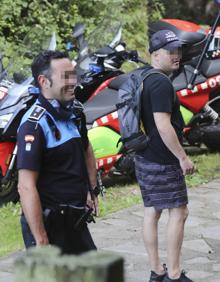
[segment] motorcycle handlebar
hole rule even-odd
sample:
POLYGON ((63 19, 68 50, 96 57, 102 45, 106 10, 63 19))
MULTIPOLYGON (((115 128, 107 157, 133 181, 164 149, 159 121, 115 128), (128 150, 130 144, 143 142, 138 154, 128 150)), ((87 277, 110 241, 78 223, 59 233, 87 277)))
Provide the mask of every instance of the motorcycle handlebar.
POLYGON ((135 50, 128 51, 124 50, 125 51, 117 52, 116 51, 116 55, 123 57, 124 60, 130 60, 138 63, 147 64, 145 61, 138 56, 138 52, 135 50))
POLYGON ((138 58, 138 62, 143 63, 141 64, 147 65, 147 62, 146 62, 142 59, 139 57, 138 58))
POLYGON ((128 51, 126 50, 120 51, 114 50, 114 52, 109 53, 111 54, 103 53, 93 54, 97 57, 100 64, 103 64, 105 60, 112 59, 113 61, 117 61, 121 62, 123 61, 130 60, 137 63, 141 63, 145 65, 148 63, 146 62, 138 56, 138 52, 135 50, 128 51))

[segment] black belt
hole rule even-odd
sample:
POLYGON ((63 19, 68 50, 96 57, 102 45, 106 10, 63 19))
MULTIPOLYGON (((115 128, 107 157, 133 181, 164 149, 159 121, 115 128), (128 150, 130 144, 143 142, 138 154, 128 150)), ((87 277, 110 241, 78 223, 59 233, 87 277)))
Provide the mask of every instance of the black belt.
POLYGON ((61 204, 57 206, 52 208, 45 208, 43 209, 43 213, 46 218, 48 218, 51 216, 58 216, 63 215, 67 217, 67 218, 71 220, 73 219, 74 221, 74 229, 79 229, 87 223, 94 222, 95 224, 95 221, 93 215, 92 216, 93 209, 87 206, 83 207, 80 207, 69 204, 61 204))

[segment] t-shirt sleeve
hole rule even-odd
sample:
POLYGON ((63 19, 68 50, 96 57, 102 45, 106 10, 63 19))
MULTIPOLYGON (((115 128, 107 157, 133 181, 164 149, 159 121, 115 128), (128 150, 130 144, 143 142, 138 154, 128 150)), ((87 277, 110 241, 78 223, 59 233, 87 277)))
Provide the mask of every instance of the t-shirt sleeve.
POLYGON ((152 105, 152 111, 153 113, 160 112, 171 113, 172 111, 173 104, 174 100, 174 92, 173 87, 169 79, 160 75, 155 76, 155 77, 150 80, 148 84, 148 90, 150 94, 151 103, 152 105))
POLYGON ((17 144, 18 148, 17 155, 17 169, 26 169, 35 171, 39 171, 41 166, 43 153, 44 152, 45 144, 45 139, 42 128, 41 128, 39 124, 36 127, 36 123, 30 122, 31 121, 27 121, 21 125, 18 131, 17 136, 17 144))

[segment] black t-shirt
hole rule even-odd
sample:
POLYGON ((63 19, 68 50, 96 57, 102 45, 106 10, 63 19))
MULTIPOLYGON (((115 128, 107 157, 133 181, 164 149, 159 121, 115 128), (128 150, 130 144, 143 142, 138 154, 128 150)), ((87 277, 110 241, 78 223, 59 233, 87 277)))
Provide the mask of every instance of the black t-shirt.
POLYGON ((81 135, 73 118, 63 120, 60 115, 44 97, 42 95, 36 103, 47 110, 38 122, 30 121, 29 117, 35 106, 28 111, 23 118, 17 136, 18 145, 17 164, 17 169, 25 169, 37 171, 39 175, 37 183, 37 187, 43 207, 52 207, 58 204, 65 204, 69 203, 80 206, 85 205, 88 191, 88 177, 84 155, 84 147, 88 144, 87 131, 84 118, 82 121, 81 128, 81 135), (83 147, 82 136, 85 141, 83 147))
POLYGON ((147 160, 158 163, 163 164, 169 164, 178 163, 178 159, 173 155, 163 142, 160 136, 154 121, 153 113, 158 112, 167 113, 171 113, 171 122, 175 130, 177 135, 180 142, 182 142, 182 131, 184 123, 182 116, 180 112, 180 106, 178 98, 175 93, 171 82, 168 77, 162 74, 153 74, 148 77, 144 82, 144 86, 142 95, 141 99, 141 116, 145 131, 150 135, 150 141, 148 147, 143 151, 139 154, 144 155, 147 160))

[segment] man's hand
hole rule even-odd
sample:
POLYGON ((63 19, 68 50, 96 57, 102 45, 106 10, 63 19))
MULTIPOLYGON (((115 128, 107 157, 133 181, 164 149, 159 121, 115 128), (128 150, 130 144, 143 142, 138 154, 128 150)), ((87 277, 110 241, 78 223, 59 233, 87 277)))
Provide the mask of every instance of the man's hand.
POLYGON ((92 196, 90 190, 87 195, 87 205, 95 211, 95 215, 98 216, 99 212, 98 207, 98 196, 97 198, 94 194, 92 198, 92 196))
POLYGON ((36 237, 36 244, 37 246, 41 246, 48 245, 49 243, 49 242, 46 231, 43 231, 42 234, 41 234, 37 236, 36 237))
POLYGON ((188 156, 187 156, 183 157, 183 158, 179 160, 181 168, 183 172, 183 175, 188 175, 193 174, 194 170, 194 165, 193 163, 188 156))

